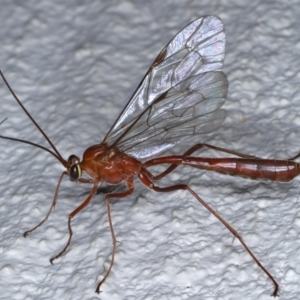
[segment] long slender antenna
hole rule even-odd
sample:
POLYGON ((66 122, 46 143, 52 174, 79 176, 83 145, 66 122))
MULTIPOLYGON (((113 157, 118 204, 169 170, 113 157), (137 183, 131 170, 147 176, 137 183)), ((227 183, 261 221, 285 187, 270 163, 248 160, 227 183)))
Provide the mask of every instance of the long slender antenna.
POLYGON ((5 119, 0 122, 0 125, 4 123, 7 119, 6 117, 5 119))
MULTIPOLYGON (((16 138, 5 136, 0 135, 0 138, 10 140, 19 142, 31 145, 38 148, 42 149, 48 152, 54 156, 57 159, 64 165, 65 165, 65 161, 64 160, 60 160, 62 159, 52 151, 49 149, 43 146, 29 141, 16 138)), ((0 124, 0 125, 4 122, 3 120, 0 124)))
MULTIPOLYGON (((19 139, 4 136, 0 136, 2 138, 16 141, 29 144, 42 149, 52 154, 53 155, 65 166, 67 165, 66 161, 62 157, 59 152, 50 139, 38 124, 23 105, 16 95, 4 76, 1 70, 0 69, 0 74, 3 80, 11 93, 20 106, 32 122, 41 133, 50 145, 54 151, 54 152, 44 147, 34 143, 27 141, 19 139)), ((6 120, 3 120, 0 125, 5 121, 6 120)))

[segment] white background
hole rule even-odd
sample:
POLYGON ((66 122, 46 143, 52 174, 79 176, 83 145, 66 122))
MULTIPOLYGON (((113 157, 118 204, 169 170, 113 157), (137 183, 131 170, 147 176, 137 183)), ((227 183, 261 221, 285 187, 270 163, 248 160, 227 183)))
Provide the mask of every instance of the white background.
MULTIPOLYGON (((295 155, 300 149, 300 62, 300 1, 170 1, 0 1, 0 67, 15 91, 33 116, 46 132, 66 159, 72 153, 80 156, 87 147, 100 141, 130 97, 152 61, 174 34, 191 21, 203 15, 219 15, 225 24, 227 39, 226 55, 224 71, 228 76, 230 86, 225 108, 229 114, 221 128, 199 140, 262 157, 284 159, 295 155)), ((112 203, 112 214, 115 231, 119 242, 113 270, 104 284, 100 295, 95 294, 94 290, 106 267, 112 247, 103 194, 97 195, 86 209, 73 219, 74 238, 67 253, 50 266, 49 259, 61 250, 68 238, 67 215, 84 200, 90 188, 65 180, 62 184, 56 209, 45 224, 26 238, 21 235, 40 221, 49 209, 62 167, 50 154, 26 145, 0 139, 0 299, 7 299, 213 299, 271 299, 273 284, 257 266, 237 241, 232 242, 232 237, 222 224, 213 217, 191 196, 184 192, 157 194, 136 183, 136 192, 130 197, 112 203)), ((185 168, 179 169, 161 183, 186 182, 192 187, 240 232, 246 242, 280 285, 280 299, 297 299, 300 291, 300 231, 299 178, 290 183, 261 182, 185 168)), ((0 83, 0 119, 9 118, 0 128, 0 133, 47 145, 39 133, 11 96, 4 84, 0 83)), ((174 150, 182 154, 188 147, 187 143, 174 150)), ((217 155, 208 151, 200 154, 217 155)))

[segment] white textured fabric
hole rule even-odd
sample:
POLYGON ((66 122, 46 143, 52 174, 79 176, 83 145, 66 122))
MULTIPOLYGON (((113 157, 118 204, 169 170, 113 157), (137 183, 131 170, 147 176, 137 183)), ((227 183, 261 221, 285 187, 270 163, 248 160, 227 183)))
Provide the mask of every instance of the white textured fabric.
MULTIPOLYGON (((75 1, 9 1, 0 8, 0 67, 17 94, 66 159, 72 152, 80 157, 87 147, 101 140, 128 100, 153 60, 169 40, 182 28, 197 17, 216 14, 224 21, 227 39, 224 71, 229 79, 229 93, 224 106, 228 115, 221 128, 207 135, 199 141, 263 157, 284 159, 295 155, 300 149, 300 84, 299 48, 300 1, 270 1, 158 1, 149 1, 75 1)), ((125 199, 112 202, 112 216, 118 243, 114 266, 110 275, 102 286, 100 296, 93 292, 106 267, 112 247, 103 194, 97 195, 86 209, 77 215, 72 222, 74 234, 69 251, 51 265, 48 260, 61 250, 68 238, 67 215, 81 203, 89 191, 88 185, 75 184, 66 179, 62 184, 56 208, 46 223, 26 238, 21 235, 40 221, 48 211, 62 167, 51 155, 23 144, 0 140, 0 254, 0 299, 123 299, 206 299, 271 299, 273 284, 257 266, 238 242, 234 241, 228 231, 191 196, 184 192, 157 194, 136 183, 136 193, 125 199)), ((297 299, 300 291, 299 178, 290 183, 260 182, 184 168, 179 168, 162 182, 163 186, 177 182, 188 183, 234 227, 280 285, 280 299, 297 299)), ((1 134, 25 139, 46 145, 45 141, 18 106, 4 85, 0 82, 0 119, 9 118, 0 128, 1 134)), ((190 145, 184 144, 173 150, 182 154, 190 145)), ((227 156, 207 151, 200 154, 227 156)))

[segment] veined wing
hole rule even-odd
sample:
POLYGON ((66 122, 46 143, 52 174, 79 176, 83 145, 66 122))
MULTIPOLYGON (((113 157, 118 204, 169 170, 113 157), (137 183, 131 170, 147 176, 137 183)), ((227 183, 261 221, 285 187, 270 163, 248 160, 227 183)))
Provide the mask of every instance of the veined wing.
POLYGON ((225 111, 219 109, 225 100, 228 87, 226 76, 221 72, 225 53, 225 38, 224 27, 220 19, 214 16, 207 16, 195 20, 178 33, 166 46, 157 57, 134 94, 106 136, 104 140, 109 146, 116 146, 121 150, 137 158, 143 158, 155 155, 172 147, 183 140, 192 136, 205 133, 216 129, 223 121, 225 117, 225 111))

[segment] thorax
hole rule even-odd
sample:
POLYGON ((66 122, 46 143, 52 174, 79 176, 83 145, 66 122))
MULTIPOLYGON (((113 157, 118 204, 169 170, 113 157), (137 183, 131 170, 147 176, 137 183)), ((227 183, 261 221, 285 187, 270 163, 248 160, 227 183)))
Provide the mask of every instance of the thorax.
POLYGON ((104 180, 107 184, 117 184, 123 181, 128 177, 132 177, 139 172, 141 164, 138 160, 119 151, 116 147, 112 148, 108 147, 104 144, 98 144, 90 147, 84 152, 82 161, 80 164, 82 171, 86 172, 91 178, 96 178, 104 180))

